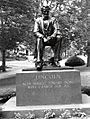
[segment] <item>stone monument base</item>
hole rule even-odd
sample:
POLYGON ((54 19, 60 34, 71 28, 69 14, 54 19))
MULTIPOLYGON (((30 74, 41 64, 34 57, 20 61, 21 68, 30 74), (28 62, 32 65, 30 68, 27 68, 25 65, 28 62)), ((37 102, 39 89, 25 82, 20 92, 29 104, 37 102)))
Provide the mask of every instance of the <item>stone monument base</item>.
POLYGON ((80 73, 79 71, 74 69, 73 70, 69 69, 71 70, 53 70, 37 71, 22 71, 21 73, 17 73, 16 78, 16 105, 19 106, 32 106, 49 105, 55 105, 72 104, 80 104, 82 103, 81 90, 81 86, 80 73))
POLYGON ((2 111, 0 111, 0 118, 2 115, 2 119, 4 118, 7 119, 7 118, 9 119, 13 119, 17 116, 16 115, 25 119, 27 118, 24 118, 29 116, 27 115, 34 114, 36 118, 41 118, 43 119, 45 116, 45 112, 50 111, 50 110, 55 113, 55 117, 57 117, 52 119, 60 119, 60 117, 59 117, 62 111, 63 114, 64 112, 64 110, 72 110, 77 109, 81 108, 79 109, 85 108, 87 111, 87 108, 90 108, 88 104, 78 104, 74 105, 76 104, 66 105, 50 105, 44 106, 46 105, 38 106, 16 106, 16 98, 14 97, 12 98, 8 101, 2 106, 2 111))
POLYGON ((14 111, 26 111, 24 110, 28 111, 32 111, 39 110, 37 111, 47 110, 54 109, 55 110, 60 109, 75 108, 90 108, 90 104, 89 106, 90 102, 90 97, 88 95, 84 94, 82 94, 82 104, 70 104, 64 105, 66 104, 62 105, 48 105, 34 106, 16 106, 16 97, 13 97, 9 99, 6 103, 1 106, 0 107, 0 111, 4 111, 2 112, 7 111, 11 111, 9 112, 14 111))

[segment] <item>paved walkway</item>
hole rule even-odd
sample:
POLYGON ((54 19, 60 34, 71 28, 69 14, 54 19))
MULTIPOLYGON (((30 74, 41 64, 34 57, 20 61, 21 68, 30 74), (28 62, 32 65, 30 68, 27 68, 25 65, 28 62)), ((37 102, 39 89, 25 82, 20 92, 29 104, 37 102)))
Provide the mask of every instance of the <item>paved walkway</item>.
MULTIPOLYGON (((33 62, 33 57, 31 57, 31 59, 24 61, 7 61, 6 63, 7 67, 10 67, 8 68, 7 68, 7 72, 2 73, 4 72, 0 72, 0 80, 7 78, 9 78, 16 75, 16 73, 20 72, 22 69, 26 68, 30 68, 35 67, 35 64, 33 62)), ((81 85, 84 86, 90 86, 90 67, 82 66, 80 67, 75 68, 79 70, 80 70, 81 80, 81 85)), ((65 64, 66 58, 64 61, 63 59, 60 63, 62 67, 66 65, 65 64)), ((82 57, 86 63, 86 57, 83 57, 82 55, 82 57)), ((0 63, 1 65, 1 61, 0 63)))
MULTIPOLYGON (((5 69, 8 71, 4 72, 0 72, 0 95, 2 95, 4 93, 14 91, 16 90, 16 84, 15 86, 16 81, 15 83, 16 80, 15 79, 16 73, 20 72, 23 68, 27 68, 34 67, 34 63, 29 62, 31 61, 25 60, 27 61, 8 61, 6 62, 6 66, 10 68, 5 69)), ((0 64, 1 66, 1 61, 0 64)))
MULTIPOLYGON (((2 93, 10 90, 14 90, 15 91, 16 90, 15 83, 15 77, 16 73, 20 72, 23 68, 30 68, 35 67, 35 64, 33 62, 33 58, 30 59, 25 61, 10 61, 6 62, 7 67, 10 67, 8 68, 7 68, 7 72, 0 72, 0 94, 2 94, 2 93)), ((80 67, 75 68, 79 70, 80 70, 81 80, 81 85, 84 86, 90 87, 90 67, 82 66, 80 67)), ((62 67, 66 65, 65 64, 66 58, 64 61, 63 59, 60 63, 62 67)), ((86 63, 86 59, 84 59, 85 61, 86 63)))
MULTIPOLYGON (((17 73, 23 69, 24 68, 29 68, 34 67, 34 63, 32 63, 27 60, 25 61, 8 61, 6 62, 6 66, 9 68, 5 69, 8 71, 4 72, 0 72, 0 79, 1 79, 11 76, 9 75, 13 75, 17 73)), ((1 65, 1 61, 0 63, 1 65)))

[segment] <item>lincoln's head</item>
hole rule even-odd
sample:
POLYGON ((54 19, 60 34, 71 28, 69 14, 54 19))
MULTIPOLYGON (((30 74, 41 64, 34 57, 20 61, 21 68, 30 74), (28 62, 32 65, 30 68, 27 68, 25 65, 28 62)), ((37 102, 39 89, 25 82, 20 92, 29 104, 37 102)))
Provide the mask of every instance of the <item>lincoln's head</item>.
POLYGON ((47 19, 49 16, 50 9, 51 1, 44 0, 42 4, 41 5, 41 11, 44 18, 47 19))
POLYGON ((48 17, 49 16, 49 12, 50 10, 49 6, 43 6, 41 9, 42 14, 44 17, 48 17))

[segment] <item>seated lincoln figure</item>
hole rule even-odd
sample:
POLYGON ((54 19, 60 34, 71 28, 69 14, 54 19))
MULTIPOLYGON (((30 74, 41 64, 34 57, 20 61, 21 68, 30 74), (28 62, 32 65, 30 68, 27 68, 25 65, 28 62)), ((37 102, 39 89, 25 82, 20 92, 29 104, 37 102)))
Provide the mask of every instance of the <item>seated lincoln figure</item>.
POLYGON ((57 32, 58 28, 57 21, 53 16, 52 18, 49 14, 50 10, 49 4, 48 6, 48 3, 47 3, 43 5, 41 9, 42 17, 40 17, 35 20, 34 31, 36 37, 36 41, 35 56, 34 56, 36 59, 36 66, 37 70, 41 70, 43 66, 43 53, 45 46, 51 46, 52 49, 54 53, 54 63, 56 66, 60 66, 60 63, 59 62, 61 58, 60 57, 60 39, 58 40, 57 36, 57 32))

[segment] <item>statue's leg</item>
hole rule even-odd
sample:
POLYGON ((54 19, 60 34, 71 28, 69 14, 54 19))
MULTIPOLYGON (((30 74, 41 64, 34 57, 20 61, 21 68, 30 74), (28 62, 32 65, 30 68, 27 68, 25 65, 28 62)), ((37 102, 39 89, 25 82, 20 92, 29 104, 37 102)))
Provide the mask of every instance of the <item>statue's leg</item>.
POLYGON ((37 41, 37 63, 36 64, 37 70, 41 70, 42 68, 42 62, 43 64, 42 60, 44 47, 44 43, 42 38, 38 38, 37 41))
POLYGON ((37 41, 37 62, 43 61, 42 60, 44 47, 44 43, 42 38, 38 38, 37 41))
POLYGON ((61 45, 62 39, 59 39, 55 38, 54 53, 55 55, 54 54, 54 58, 56 61, 60 61, 62 59, 61 56, 61 45))
POLYGON ((40 38, 38 38, 37 41, 37 62, 41 61, 40 60, 40 38))
POLYGON ((57 41, 55 44, 54 49, 54 55, 55 53, 54 58, 56 61, 60 61, 61 59, 61 41, 57 41))
POLYGON ((34 55, 34 62, 36 62, 37 56, 37 41, 35 44, 34 55))
POLYGON ((61 59, 61 41, 60 40, 56 40, 58 39, 56 38, 53 39, 54 45, 53 44, 52 48, 54 52, 54 60, 57 64, 55 65, 59 66, 59 62, 61 59))

